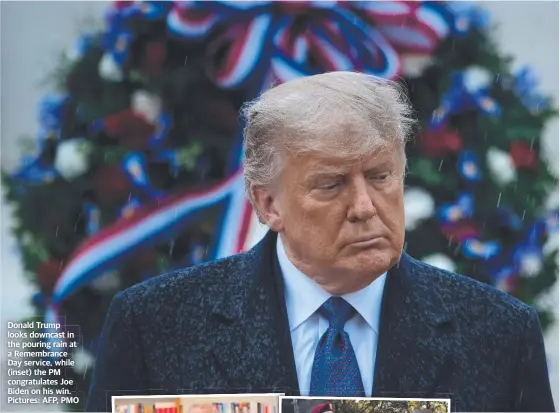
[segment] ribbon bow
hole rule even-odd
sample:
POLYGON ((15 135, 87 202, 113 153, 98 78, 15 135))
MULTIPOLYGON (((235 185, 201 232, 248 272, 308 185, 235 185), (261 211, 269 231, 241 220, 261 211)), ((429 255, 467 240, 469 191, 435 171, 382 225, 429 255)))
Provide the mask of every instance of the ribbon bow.
POLYGON ((345 70, 357 70, 387 78, 398 76, 400 69, 398 51, 431 52, 449 31, 449 18, 440 4, 429 2, 275 2, 269 1, 247 2, 228 2, 222 1, 208 2, 186 1, 176 3, 167 18, 168 29, 175 35, 188 40, 202 40, 217 32, 217 38, 209 46, 208 52, 215 63, 209 67, 210 75, 218 85, 224 88, 236 88, 246 86, 252 82, 262 82, 270 77, 283 82, 294 78, 326 71, 345 70))

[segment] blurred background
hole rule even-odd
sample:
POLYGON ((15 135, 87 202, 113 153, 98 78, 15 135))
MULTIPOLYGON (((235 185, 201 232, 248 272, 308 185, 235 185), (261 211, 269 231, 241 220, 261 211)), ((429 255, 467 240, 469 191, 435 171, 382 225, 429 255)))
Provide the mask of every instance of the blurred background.
MULTIPOLYGON (((558 2, 425 2, 288 3, 280 2, 179 4, 174 2, 0 2, 1 80, 2 255, 1 298, 2 342, 6 340, 6 322, 41 317, 80 327, 80 347, 72 356, 76 363, 72 373, 83 396, 87 390, 98 337, 110 300, 117 291, 167 271, 242 251, 257 242, 265 231, 257 223, 245 199, 239 173, 241 125, 237 113, 242 103, 255 97, 265 85, 324 71, 357 70, 404 81, 421 125, 408 149, 409 167, 405 197, 407 220, 407 252, 415 257, 490 284, 538 308, 545 333, 552 389, 558 407, 558 117, 558 2)), ((37 410, 37 406, 7 405, 3 396, 1 411, 37 410)))

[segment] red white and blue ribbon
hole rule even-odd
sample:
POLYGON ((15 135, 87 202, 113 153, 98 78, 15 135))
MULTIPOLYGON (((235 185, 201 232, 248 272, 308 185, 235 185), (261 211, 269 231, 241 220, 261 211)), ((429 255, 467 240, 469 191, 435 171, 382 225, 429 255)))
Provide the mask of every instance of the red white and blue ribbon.
POLYGON ((176 3, 167 17, 168 28, 172 34, 190 41, 200 41, 212 35, 216 37, 208 51, 211 56, 220 50, 224 55, 219 68, 209 67, 211 76, 217 84, 224 88, 246 87, 252 82, 261 82, 272 71, 282 82, 298 76, 312 75, 320 71, 356 70, 392 79, 400 74, 399 52, 432 53, 439 43, 451 31, 452 19, 444 7, 436 2, 316 2, 312 1, 292 2, 220 2, 185 1, 176 3))
POLYGON ((244 250, 252 210, 244 198, 244 183, 242 171, 240 169, 220 185, 198 193, 189 193, 178 197, 166 199, 152 206, 138 207, 131 216, 122 218, 111 225, 97 231, 77 249, 65 267, 54 288, 47 314, 51 322, 61 322, 58 318, 58 307, 64 299, 110 268, 116 263, 131 256, 142 247, 156 245, 163 241, 171 239, 180 234, 189 223, 194 213, 224 201, 228 203, 222 225, 217 236, 218 242, 216 256, 223 257, 238 253, 244 250))

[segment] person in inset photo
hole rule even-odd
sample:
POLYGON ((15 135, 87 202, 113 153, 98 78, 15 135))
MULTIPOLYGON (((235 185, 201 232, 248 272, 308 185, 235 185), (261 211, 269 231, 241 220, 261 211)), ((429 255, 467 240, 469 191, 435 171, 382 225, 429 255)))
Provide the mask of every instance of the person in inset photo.
POLYGON ((312 408, 310 413, 335 413, 335 409, 333 404, 331 403, 322 403, 312 408))

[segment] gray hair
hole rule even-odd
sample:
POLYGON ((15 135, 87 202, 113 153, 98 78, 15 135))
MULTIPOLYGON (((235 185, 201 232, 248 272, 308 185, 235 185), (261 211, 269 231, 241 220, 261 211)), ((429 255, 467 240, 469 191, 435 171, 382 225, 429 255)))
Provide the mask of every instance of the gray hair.
POLYGON ((251 201, 250 185, 266 186, 272 182, 281 169, 281 155, 288 153, 322 152, 335 153, 343 159, 356 160, 388 147, 396 147, 402 152, 404 174, 406 159, 404 151, 406 141, 414 122, 412 118, 412 108, 402 87, 396 82, 356 72, 332 72, 300 78, 269 89, 255 100, 245 105, 242 110, 245 121, 244 138, 244 176, 247 195, 251 201))

